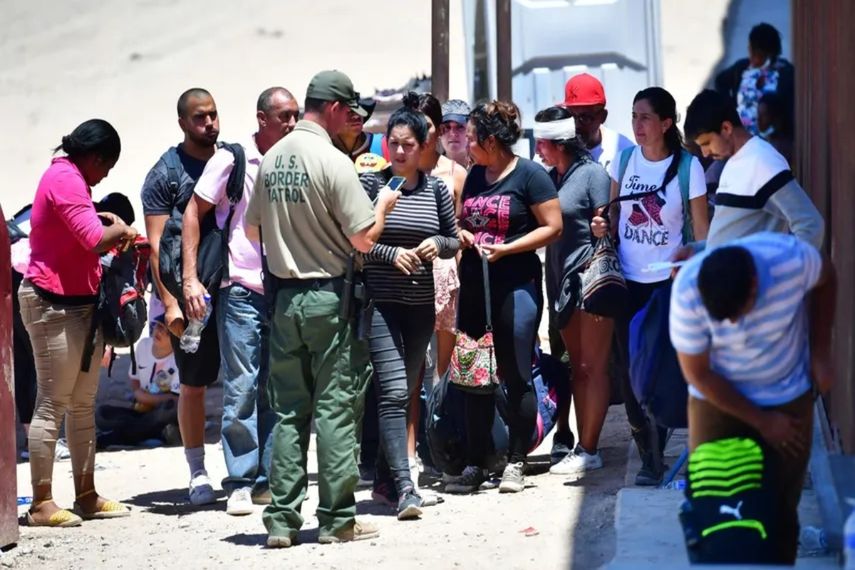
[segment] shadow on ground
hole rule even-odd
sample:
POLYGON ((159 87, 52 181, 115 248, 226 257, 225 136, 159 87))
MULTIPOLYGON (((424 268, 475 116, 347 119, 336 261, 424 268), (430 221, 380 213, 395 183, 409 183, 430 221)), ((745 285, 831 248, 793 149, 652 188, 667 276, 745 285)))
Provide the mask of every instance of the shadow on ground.
MULTIPOLYGON (((265 533, 255 533, 253 534, 236 534, 222 538, 221 541, 238 546, 267 548, 266 543, 268 535, 265 533)), ((318 529, 312 529, 310 530, 303 530, 298 533, 296 545, 318 543, 319 533, 318 529)))
POLYGON ((199 512, 223 510, 225 505, 219 501, 225 497, 224 491, 216 491, 217 502, 208 505, 198 506, 188 503, 186 487, 177 489, 163 490, 137 495, 129 499, 126 503, 142 509, 148 513, 167 516, 182 516, 199 512))
POLYGON ((627 465, 627 446, 629 441, 627 420, 622 405, 612 405, 610 409, 600 440, 600 450, 604 465, 602 469, 590 472, 578 477, 569 477, 565 483, 569 487, 581 489, 583 493, 576 516, 576 524, 570 529, 567 544, 571 545, 568 568, 589 569, 600 568, 614 558, 616 551, 616 537, 614 525, 616 499, 618 491, 623 487, 627 465))

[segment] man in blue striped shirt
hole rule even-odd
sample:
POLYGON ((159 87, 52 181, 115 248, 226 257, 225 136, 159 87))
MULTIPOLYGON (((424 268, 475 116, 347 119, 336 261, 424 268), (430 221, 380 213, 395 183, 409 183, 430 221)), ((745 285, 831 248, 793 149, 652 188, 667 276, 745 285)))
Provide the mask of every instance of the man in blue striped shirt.
POLYGON ((730 242, 692 258, 677 275, 671 299, 670 335, 689 386, 689 437, 691 450, 706 442, 731 437, 751 437, 766 446, 767 466, 777 477, 772 495, 778 498, 780 530, 775 538, 782 563, 794 564, 798 540, 797 508, 810 450, 812 423, 812 380, 823 393, 830 387, 832 376, 830 345, 836 290, 833 266, 811 245, 787 234, 763 232, 730 242))

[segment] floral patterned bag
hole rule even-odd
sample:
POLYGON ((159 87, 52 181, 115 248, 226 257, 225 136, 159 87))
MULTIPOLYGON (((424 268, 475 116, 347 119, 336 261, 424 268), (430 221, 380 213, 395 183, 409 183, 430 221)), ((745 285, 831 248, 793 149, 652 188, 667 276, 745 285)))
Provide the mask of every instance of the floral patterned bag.
POLYGON ((482 255, 482 268, 483 274, 486 317, 486 327, 484 335, 476 339, 458 330, 449 369, 449 381, 462 390, 475 393, 490 393, 499 385, 492 328, 492 321, 488 266, 487 256, 482 255))

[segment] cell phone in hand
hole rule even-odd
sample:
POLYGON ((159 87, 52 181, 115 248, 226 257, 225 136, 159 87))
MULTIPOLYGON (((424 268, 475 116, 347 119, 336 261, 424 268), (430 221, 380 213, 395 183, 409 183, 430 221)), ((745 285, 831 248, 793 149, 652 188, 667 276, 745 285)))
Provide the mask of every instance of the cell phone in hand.
POLYGON ((402 176, 392 176, 389 181, 386 185, 386 187, 393 191, 399 191, 403 186, 406 182, 406 178, 402 176))

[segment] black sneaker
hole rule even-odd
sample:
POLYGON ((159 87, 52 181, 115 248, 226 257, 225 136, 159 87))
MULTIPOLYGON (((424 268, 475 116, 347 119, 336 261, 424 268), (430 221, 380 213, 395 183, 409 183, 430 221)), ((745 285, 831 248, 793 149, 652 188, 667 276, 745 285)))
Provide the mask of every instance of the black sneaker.
POLYGON ((660 462, 661 469, 657 470, 654 466, 652 454, 648 452, 642 457, 642 466, 636 475, 635 482, 635 486, 645 486, 654 487, 660 484, 663 478, 664 472, 667 466, 660 462))
POLYGON ((563 460, 564 458, 573 453, 575 445, 575 437, 571 431, 565 432, 556 432, 553 437, 553 442, 550 457, 550 461, 551 465, 555 465, 563 460))
POLYGON ((398 520, 413 520, 418 518, 421 516, 422 512, 421 508, 423 503, 422 498, 411 489, 407 489, 400 497, 397 507, 397 516, 398 520))
POLYGON ((445 488, 446 492, 463 494, 470 493, 477 491, 481 485, 486 481, 486 471, 480 468, 472 466, 467 466, 462 475, 454 480, 448 483, 445 488))
POLYGON ((391 482, 383 481, 378 481, 374 483, 372 494, 372 498, 374 501, 387 506, 393 507, 397 507, 399 502, 398 494, 394 486, 391 482))

